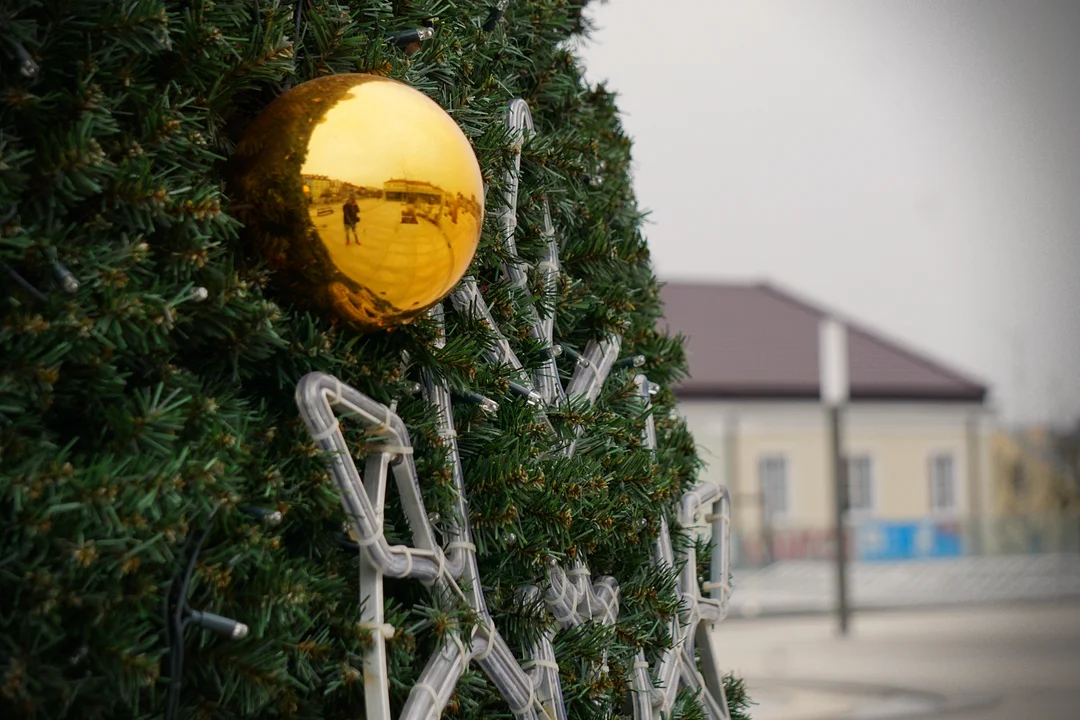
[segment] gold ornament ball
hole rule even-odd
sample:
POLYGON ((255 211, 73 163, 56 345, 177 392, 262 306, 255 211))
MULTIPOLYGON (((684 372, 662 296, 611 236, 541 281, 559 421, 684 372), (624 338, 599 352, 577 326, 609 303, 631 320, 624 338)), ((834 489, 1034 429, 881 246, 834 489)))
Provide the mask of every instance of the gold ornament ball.
POLYGON ((445 297, 464 275, 477 249, 484 215, 484 189, 480 168, 470 143, 453 119, 436 103, 417 90, 393 80, 365 74, 327 76, 301 84, 273 101, 244 132, 232 160, 230 190, 246 234, 296 301, 323 309, 367 329, 388 328, 409 322, 445 297))

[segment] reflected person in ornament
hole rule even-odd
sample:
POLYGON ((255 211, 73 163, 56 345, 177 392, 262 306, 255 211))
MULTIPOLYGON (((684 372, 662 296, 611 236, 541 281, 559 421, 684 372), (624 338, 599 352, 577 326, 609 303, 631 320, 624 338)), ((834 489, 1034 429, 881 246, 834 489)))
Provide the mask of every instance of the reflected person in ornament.
POLYGON ((356 228, 359 221, 359 209, 355 195, 351 193, 343 207, 343 218, 345 229, 346 246, 350 245, 350 233, 352 238, 359 246, 359 239, 356 228))

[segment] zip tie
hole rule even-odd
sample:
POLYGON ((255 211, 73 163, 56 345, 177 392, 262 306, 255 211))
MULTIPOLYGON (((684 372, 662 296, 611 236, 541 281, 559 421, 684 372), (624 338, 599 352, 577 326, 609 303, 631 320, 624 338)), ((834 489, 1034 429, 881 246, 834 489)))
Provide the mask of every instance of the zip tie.
POLYGON ((571 608, 565 616, 560 616, 556 614, 555 617, 556 621, 561 624, 568 623, 572 620, 578 615, 575 609, 571 608))
POLYGON ((357 543, 360 547, 364 548, 376 543, 383 538, 383 531, 382 527, 379 527, 376 532, 369 536, 365 537, 361 536, 357 543))
POLYGON ((562 585, 562 588, 558 597, 553 603, 562 604, 566 599, 566 593, 567 589, 570 585, 570 581, 564 578, 562 585))
POLYGON ((445 429, 440 429, 439 434, 441 438, 448 439, 456 439, 458 435, 457 434, 455 429, 451 428, 445 429))
POLYGON ((391 640, 396 632, 394 627, 388 623, 382 623, 367 621, 359 621, 357 625, 360 629, 381 635, 384 640, 391 640))
POLYGON ((565 574, 574 577, 587 576, 591 575, 590 571, 586 568, 576 567, 569 570, 565 571, 565 574))
POLYGON ((340 423, 335 420, 333 424, 322 430, 317 433, 314 433, 310 436, 317 442, 327 439, 340 430, 340 423))
POLYGON ((395 455, 412 455, 414 451, 411 446, 401 446, 386 444, 380 444, 375 446, 381 453, 395 455))
POLYGON ((426 581, 422 583, 427 587, 431 587, 443 577, 446 569, 446 556, 442 551, 437 549, 434 552, 437 563, 436 576, 430 581, 426 581))
POLYGON ((526 680, 529 690, 529 698, 526 704, 519 708, 510 707, 512 714, 519 716, 525 714, 526 711, 533 707, 534 703, 536 702, 534 685, 530 680, 526 680))
POLYGON ((334 393, 330 403, 337 404, 341 403, 342 399, 342 384, 341 380, 337 377, 333 375, 334 383, 334 393))
POLYGON ((544 659, 531 659, 522 664, 522 669, 530 669, 534 667, 552 669, 557 671, 561 668, 556 661, 544 659))
POLYGON ((427 693, 432 700, 434 708, 433 709, 437 712, 441 710, 440 705, 440 700, 436 691, 433 687, 426 683, 422 682, 419 682, 414 685, 414 689, 418 689, 427 693))
POLYGON ((644 660, 639 659, 635 661, 633 667, 635 670, 639 669, 643 669, 647 670, 651 668, 650 664, 644 660))
POLYGON ((451 639, 458 648, 462 666, 463 668, 467 668, 469 662, 468 657, 468 653, 460 639, 456 634, 450 633, 449 635, 451 639))
POLYGON ((461 549, 470 552, 475 553, 477 548, 474 543, 466 541, 453 541, 447 544, 447 549, 450 550, 461 549))
POLYGON ((493 621, 489 620, 487 627, 488 636, 487 641, 487 645, 483 653, 475 655, 474 658, 477 662, 483 662, 487 660, 491 653, 494 647, 494 639, 496 632, 493 621))
POLYGON ((382 424, 375 429, 375 433, 391 432, 392 428, 393 411, 390 408, 383 406, 386 411, 385 419, 382 424))
POLYGON ((701 588, 705 591, 711 591, 712 589, 719 588, 726 590, 730 592, 731 588, 730 584, 726 582, 712 582, 711 581, 702 583, 701 588))
POLYGON ((704 520, 707 522, 712 522, 716 520, 724 520, 728 519, 726 514, 722 513, 711 513, 705 515, 704 520))
POLYGON ((395 552, 391 550, 392 553, 398 555, 403 555, 406 560, 406 568, 403 574, 397 577, 407 577, 411 575, 413 568, 413 560, 411 552, 407 548, 400 552, 395 552))
POLYGON ((617 617, 617 612, 613 606, 617 603, 613 594, 611 594, 611 601, 603 603, 605 608, 605 616, 606 624, 614 623, 617 617))

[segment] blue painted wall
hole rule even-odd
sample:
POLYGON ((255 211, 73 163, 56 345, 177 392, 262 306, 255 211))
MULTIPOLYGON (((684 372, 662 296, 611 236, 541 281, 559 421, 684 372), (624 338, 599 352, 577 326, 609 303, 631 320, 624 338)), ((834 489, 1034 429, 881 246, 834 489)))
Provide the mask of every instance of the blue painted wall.
POLYGON ((864 561, 892 561, 908 559, 957 557, 963 554, 963 543, 958 525, 928 521, 901 522, 867 521, 858 524, 855 529, 855 557, 864 561))

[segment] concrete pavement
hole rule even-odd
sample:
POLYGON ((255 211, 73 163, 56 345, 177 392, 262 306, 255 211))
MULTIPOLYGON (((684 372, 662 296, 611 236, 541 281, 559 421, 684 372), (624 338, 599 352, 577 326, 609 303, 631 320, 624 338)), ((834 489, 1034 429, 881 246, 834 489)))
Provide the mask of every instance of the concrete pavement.
POLYGON ((1080 716, 1080 601, 1008 606, 960 606, 944 610, 913 610, 856 615, 848 638, 838 637, 834 619, 824 615, 728 620, 717 629, 724 646, 724 663, 745 679, 756 705, 750 709, 753 720, 834 720, 911 717, 948 717, 957 720, 1002 720, 1022 717, 1034 720, 1077 720, 1080 716))

